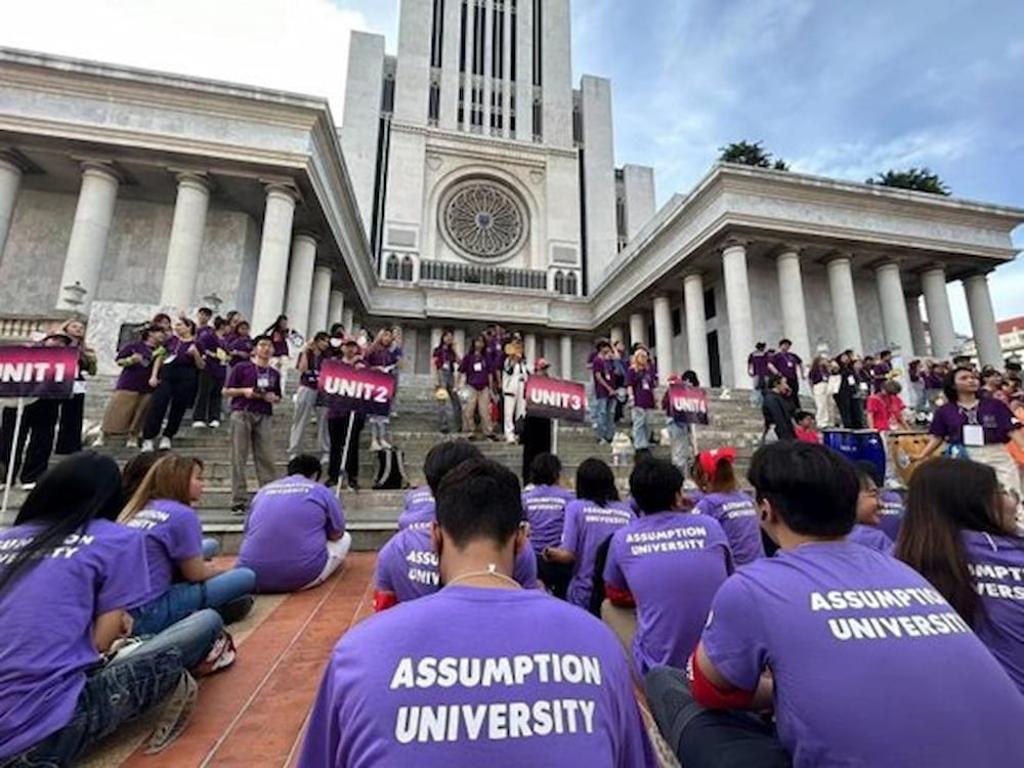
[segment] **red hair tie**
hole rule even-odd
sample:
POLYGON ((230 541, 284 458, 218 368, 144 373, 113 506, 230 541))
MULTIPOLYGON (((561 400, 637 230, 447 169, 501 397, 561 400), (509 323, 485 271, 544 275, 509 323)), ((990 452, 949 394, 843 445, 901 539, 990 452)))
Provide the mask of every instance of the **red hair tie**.
POLYGON ((735 448, 727 447, 708 451, 701 452, 698 457, 699 462, 705 475, 709 477, 713 476, 716 472, 717 466, 720 461, 734 462, 738 453, 735 448))

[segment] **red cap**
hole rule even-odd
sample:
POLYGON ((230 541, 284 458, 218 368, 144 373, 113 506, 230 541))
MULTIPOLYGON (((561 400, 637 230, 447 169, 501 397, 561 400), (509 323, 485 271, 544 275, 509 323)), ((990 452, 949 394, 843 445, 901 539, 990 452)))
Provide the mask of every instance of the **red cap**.
POLYGON ((671 374, 668 378, 668 383, 673 385, 677 385, 682 383, 682 377, 678 374, 671 374))
POLYGON ((712 476, 715 472, 720 461, 726 461, 731 463, 735 460, 737 453, 736 449, 731 447, 727 447, 708 451, 704 451, 699 454, 698 459, 705 475, 712 476))

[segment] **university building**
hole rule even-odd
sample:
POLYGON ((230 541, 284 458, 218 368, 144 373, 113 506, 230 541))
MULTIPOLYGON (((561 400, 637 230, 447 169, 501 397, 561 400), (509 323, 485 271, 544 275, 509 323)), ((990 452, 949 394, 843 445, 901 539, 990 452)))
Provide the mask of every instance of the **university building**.
POLYGON ((583 377, 586 352, 596 334, 653 344, 662 371, 693 369, 709 383, 746 386, 746 357, 755 341, 791 337, 798 354, 891 348, 944 357, 957 347, 946 289, 951 280, 963 283, 980 360, 998 365, 1003 357, 987 284, 990 271, 1016 256, 1009 233, 1024 220, 1024 210, 780 171, 715 164, 692 190, 678 192, 657 210, 653 169, 616 162, 610 81, 588 75, 572 80, 570 0, 402 0, 397 55, 388 56, 383 36, 352 34, 346 96, 340 127, 323 98, 21 51, 0 50, 0 341, 21 338, 66 316, 84 316, 106 370, 121 329, 158 311, 207 305, 244 312, 259 332, 283 312, 304 336, 338 322, 372 328, 386 322, 402 327, 410 371, 425 374, 442 327, 454 326, 460 344, 490 321, 523 331, 529 358, 544 354, 564 377, 583 377))

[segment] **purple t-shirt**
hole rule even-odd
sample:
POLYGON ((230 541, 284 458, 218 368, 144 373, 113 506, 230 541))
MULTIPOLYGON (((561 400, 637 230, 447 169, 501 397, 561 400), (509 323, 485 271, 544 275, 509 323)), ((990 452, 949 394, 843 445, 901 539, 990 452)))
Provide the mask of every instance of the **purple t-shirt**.
POLYGON ((560 548, 574 554, 573 576, 567 590, 567 601, 588 610, 592 591, 596 554, 600 545, 619 529, 635 518, 628 504, 621 502, 610 502, 606 508, 587 500, 577 500, 569 503, 565 508, 564 525, 560 548))
POLYGON ((236 336, 228 342, 228 348, 231 356, 230 365, 233 367, 241 363, 249 361, 255 345, 252 336, 240 337, 236 336))
POLYGON ((658 384, 656 371, 651 367, 641 370, 630 368, 626 372, 626 385, 632 390, 635 407, 642 409, 653 409, 655 405, 655 390, 658 384))
POLYGON ((155 599, 170 590, 178 562, 202 556, 202 529, 200 521, 192 508, 176 501, 160 499, 150 502, 127 523, 128 527, 141 532, 144 539, 149 569, 150 590, 146 601, 155 599))
POLYGON ((697 503, 694 512, 711 517, 719 523, 727 535, 735 566, 743 566, 765 555, 757 511, 753 500, 750 495, 742 491, 724 493, 712 493, 704 495, 697 503))
POLYGON ((141 340, 124 345, 118 352, 116 359, 125 359, 136 353, 142 357, 142 362, 122 368, 115 387, 116 390, 143 393, 148 393, 152 391, 149 382, 152 367, 153 349, 141 340))
POLYGON ((163 364, 163 368, 196 368, 196 362, 192 353, 192 349, 201 349, 196 339, 184 340, 176 336, 171 336, 164 345, 167 352, 163 364))
POLYGON ((985 444, 1003 444, 1009 441, 1011 433, 1022 428, 1021 422, 1017 420, 1006 404, 994 398, 984 398, 979 400, 975 409, 968 411, 954 402, 947 403, 937 409, 934 413, 930 429, 932 435, 942 438, 949 444, 964 444, 963 429, 966 424, 980 425, 983 430, 985 444))
POLYGON ((752 371, 753 377, 766 377, 769 373, 769 366, 770 359, 766 352, 753 352, 748 357, 748 371, 752 371))
MULTIPOLYGON (((440 588, 438 557, 434 550, 430 531, 421 527, 410 527, 395 534, 379 552, 376 567, 375 585, 378 591, 393 592, 401 604, 437 592, 440 588)), ((527 548, 520 553, 515 560, 513 578, 526 589, 538 588, 536 559, 532 550, 527 548)))
POLYGON ((582 765, 593 767, 637 768, 656 765, 637 706, 626 661, 612 633, 600 621, 538 591, 475 588, 454 586, 421 600, 386 611, 349 630, 335 648, 318 693, 299 762, 301 768, 395 766, 446 768, 453 766, 517 766, 543 768, 582 765))
POLYGON ((926 389, 935 390, 941 390, 944 384, 945 376, 941 374, 928 371, 923 377, 926 389))
POLYGON ((640 676, 659 664, 684 669, 698 641, 714 596, 732 570, 730 550, 725 533, 715 520, 704 515, 679 512, 667 512, 636 518, 613 535, 604 572, 605 587, 630 591, 637 605, 637 627, 632 649, 635 667, 640 676))
POLYGON ((966 549, 968 565, 980 595, 982 608, 974 623, 976 633, 1024 694, 1024 539, 1007 536, 995 536, 974 531, 962 531, 962 538, 966 549))
POLYGON ((903 497, 899 492, 891 489, 885 489, 880 491, 879 499, 880 503, 880 522, 878 527, 894 542, 897 540, 905 512, 905 505, 903 497))
POLYGON ((528 487, 522 494, 522 499, 524 514, 530 526, 530 542, 534 551, 539 554, 547 547, 557 547, 561 542, 566 505, 575 499, 574 493, 570 490, 556 486, 541 485, 528 487))
POLYGON ((487 388, 491 377, 492 370, 485 354, 470 353, 463 358, 459 366, 460 372, 464 375, 469 386, 479 391, 487 388))
POLYGON ((441 344, 435 349, 432 354, 434 369, 443 371, 453 372, 457 363, 457 357, 453 347, 441 344))
POLYGON ((613 365, 610 359, 595 357, 592 362, 593 376, 595 395, 598 399, 608 399, 611 395, 606 386, 600 382, 603 381, 610 385, 613 371, 613 365))
POLYGON ((414 526, 429 529, 436 516, 436 504, 429 486, 423 485, 412 489, 405 494, 403 505, 403 509, 398 520, 398 529, 402 530, 414 526))
POLYGON ((267 593, 296 591, 315 580, 323 570, 328 558, 326 546, 329 535, 339 535, 345 531, 345 520, 339 500, 327 487, 299 475, 294 475, 273 482, 261 488, 253 500, 236 566, 250 568, 255 572, 257 591, 267 593))
POLYGON ((797 372, 798 366, 802 364, 801 358, 797 355, 791 352, 778 352, 771 357, 771 362, 779 372, 780 375, 789 380, 793 380, 797 378, 797 372))
POLYGON ((830 372, 828 368, 816 364, 810 371, 808 377, 810 384, 815 385, 823 382, 827 382, 830 376, 830 372))
POLYGON ((899 560, 850 542, 811 543, 759 560, 731 576, 716 595, 702 643, 708 658, 729 683, 743 690, 754 690, 765 667, 770 667, 774 677, 775 716, 780 740, 792 757, 795 768, 827 766, 928 766, 938 768, 1009 765, 1024 752, 1024 730, 1008 725, 1024 721, 1024 698, 968 626, 926 580, 899 560))
POLYGON ((873 385, 873 392, 881 392, 882 386, 892 370, 892 364, 885 362, 879 362, 874 365, 871 370, 873 385))
POLYGON ((228 351, 226 341, 210 329, 206 332, 198 336, 197 344, 204 357, 205 369, 215 380, 223 385, 227 375, 227 365, 220 355, 226 355, 228 351))
MULTIPOLYGON (((272 367, 261 367, 252 362, 245 362, 233 365, 224 388, 255 388, 281 396, 280 381, 280 373, 272 367)), ((238 396, 231 398, 231 411, 246 411, 259 414, 272 415, 272 404, 262 399, 250 398, 238 396)))
POLYGON ((857 523, 845 539, 873 549, 887 555, 893 555, 895 546, 893 541, 881 528, 857 523))
MULTIPOLYGON (((4 624, 0 636, 0 760, 21 752, 69 724, 86 681, 86 672, 100 660, 93 641, 94 618, 117 609, 131 609, 144 602, 150 588, 143 540, 136 533, 107 520, 94 520, 81 533, 72 534, 41 559, 33 563, 0 596, 0 615, 4 624)), ((28 545, 40 528, 26 524, 0 532, 0 573, 20 550, 28 545)))

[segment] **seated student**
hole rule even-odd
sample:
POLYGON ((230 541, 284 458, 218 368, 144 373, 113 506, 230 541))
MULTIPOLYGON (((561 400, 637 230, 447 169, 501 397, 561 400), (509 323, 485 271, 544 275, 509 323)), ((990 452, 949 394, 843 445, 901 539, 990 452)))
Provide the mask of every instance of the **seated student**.
POLYGON ((165 450, 143 453, 138 453, 125 464, 122 470, 122 486, 124 499, 129 499, 133 496, 153 465, 169 454, 165 450))
POLYGON ((144 543, 138 535, 113 522, 123 503, 120 473, 114 460, 89 451, 71 456, 46 473, 25 500, 12 527, 0 533, 0 702, 0 764, 26 766, 59 766, 77 764, 79 756, 103 738, 158 704, 169 702, 162 718, 176 735, 188 716, 187 697, 171 695, 195 687, 184 671, 202 663, 221 634, 223 624, 215 611, 202 611, 139 646, 104 663, 104 658, 117 640, 134 632, 128 610, 146 599, 149 584, 144 543))
POLYGON ((324 675, 310 719, 299 763, 302 768, 369 766, 554 766, 583 765, 593 768, 656 766, 635 699, 627 664, 611 632, 593 618, 537 590, 524 590, 511 576, 518 553, 529 549, 517 477, 494 461, 465 462, 447 474, 435 494, 438 520, 431 534, 445 588, 432 595, 368 619, 347 632, 336 647, 324 675))
MULTIPOLYGON (((436 523, 435 510, 432 504, 428 518, 426 513, 393 536, 379 552, 376 564, 374 610, 379 611, 434 593, 442 586, 438 555, 434 550, 431 532, 436 523)), ((446 474, 464 462, 483 460, 483 456, 475 446, 464 439, 439 443, 428 452, 424 466, 424 472, 433 498, 446 474)), ((513 576, 522 587, 529 589, 538 588, 536 561, 531 549, 527 548, 517 554, 513 576)))
POLYGON ((202 608, 215 608, 228 624, 240 620, 247 615, 253 604, 252 593, 255 587, 255 573, 242 567, 220 573, 203 561, 214 554, 211 540, 203 541, 201 524, 191 505, 199 501, 203 493, 202 461, 169 453, 153 466, 135 493, 127 503, 118 520, 141 533, 146 545, 150 586, 147 596, 132 612, 138 634, 154 634, 202 608))
POLYGON ((696 504, 693 511, 709 516, 719 523, 727 535, 734 563, 738 568, 765 556, 758 519, 753 499, 749 494, 739 489, 734 467, 736 452, 735 448, 723 448, 718 450, 700 452, 693 468, 693 479, 704 494, 696 504))
POLYGON ((464 461, 484 458, 477 447, 465 440, 460 439, 435 444, 427 453, 424 463, 425 484, 406 492, 403 502, 403 509, 398 521, 399 531, 415 526, 429 530, 435 518, 436 507, 432 488, 436 488, 445 473, 464 461))
POLYGON ((846 539, 877 550, 888 555, 892 555, 895 547, 893 540, 881 529, 880 503, 879 492, 874 477, 877 470, 871 462, 861 461, 855 463, 854 467, 860 486, 856 510, 856 522, 846 539))
POLYGON ((577 499, 566 506, 562 538, 559 546, 542 550, 542 558, 551 562, 572 564, 573 574, 567 590, 567 600, 585 610, 591 611, 594 577, 603 575, 603 568, 595 567, 599 551, 609 540, 613 533, 630 522, 635 516, 628 504, 620 501, 614 475, 608 465, 599 459, 589 458, 581 463, 577 471, 576 482, 577 499))
POLYGON ((256 576, 256 591, 263 593, 285 593, 316 587, 328 579, 342 564, 351 546, 351 535, 345 531, 345 520, 340 503, 333 492, 319 482, 322 470, 321 462, 314 456, 302 454, 289 461, 286 477, 270 483, 259 490, 252 503, 237 561, 237 567, 252 569, 256 576))
POLYGON ((572 491, 560 485, 562 466, 558 457, 549 453, 543 453, 534 457, 530 467, 529 480, 531 484, 523 492, 524 513, 530 526, 530 544, 537 558, 538 575, 547 588, 557 597, 564 599, 573 572, 568 564, 552 562, 544 559, 542 553, 548 547, 556 547, 560 544, 564 523, 565 506, 576 498, 572 491))
POLYGON ((428 484, 410 489, 405 495, 403 501, 403 508, 398 520, 398 529, 403 530, 414 525, 420 525, 429 528, 435 517, 435 500, 428 484))
POLYGON ((630 491, 642 515, 613 534, 604 571, 605 593, 608 599, 602 607, 602 616, 632 653, 635 671, 641 676, 654 666, 665 665, 683 668, 693 652, 707 619, 712 598, 733 569, 727 536, 717 521, 706 515, 681 511, 683 476, 669 461, 651 459, 637 464, 630 476, 630 491))
POLYGON ((1015 497, 1000 488, 993 468, 975 462, 938 458, 919 466, 911 480, 906 516, 897 546, 896 556, 918 571, 936 587, 971 627, 1024 694, 1024 604, 1021 600, 1024 578, 1024 540, 1016 535, 1015 497))
POLYGON ((822 443, 822 438, 816 426, 816 415, 808 411, 801 410, 796 412, 794 416, 795 426, 795 432, 797 440, 810 443, 822 443))
POLYGON ((761 559, 732 575, 716 594, 708 623, 694 657, 692 690, 680 671, 661 666, 647 674, 645 690, 658 726, 686 768, 791 765, 800 768, 827 766, 883 766, 887 768, 1005 766, 1024 753, 1024 730, 1010 726, 1024 720, 1024 698, 960 616, 924 577, 896 559, 844 540, 855 522, 858 482, 852 465, 839 454, 824 447, 796 442, 766 446, 756 453, 748 475, 756 491, 762 525, 781 547, 777 557, 761 559), (773 707, 777 735, 767 721, 741 710, 762 711, 773 707))

